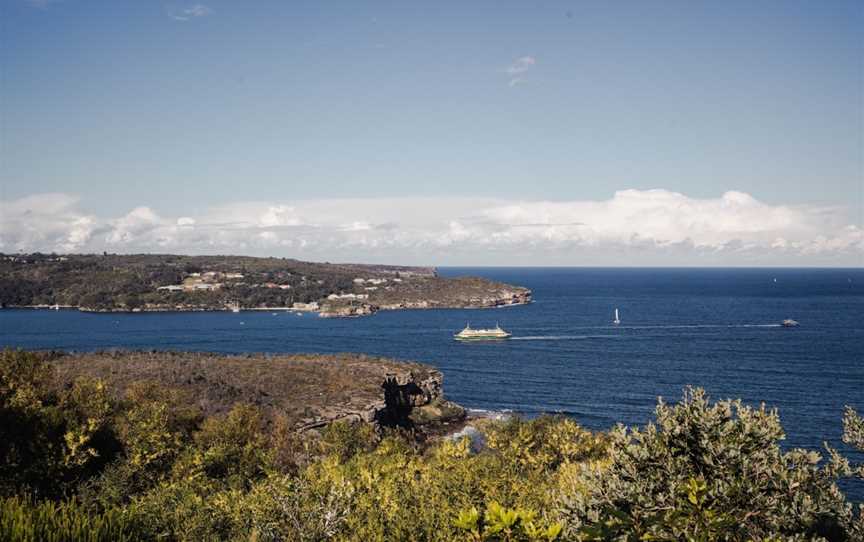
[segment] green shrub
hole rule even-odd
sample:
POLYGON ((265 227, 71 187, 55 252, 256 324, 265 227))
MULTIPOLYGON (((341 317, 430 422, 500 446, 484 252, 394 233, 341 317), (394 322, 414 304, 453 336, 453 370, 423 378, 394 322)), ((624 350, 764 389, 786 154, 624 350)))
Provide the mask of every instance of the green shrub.
POLYGON ((335 457, 342 461, 346 461, 358 454, 372 450, 377 442, 377 436, 372 426, 360 422, 344 421, 337 421, 328 425, 323 429, 318 444, 319 449, 322 454, 335 457))
MULTIPOLYGON (((196 400, 183 392, 146 382, 129 382, 119 401, 99 379, 64 380, 69 384, 57 387, 51 365, 44 356, 7 350, 0 354, 0 540, 111 540, 402 541, 678 540, 697 541, 801 540, 864 541, 864 520, 835 485, 839 477, 864 476, 864 465, 853 465, 837 451, 827 446, 828 462, 816 451, 780 449, 783 432, 777 412, 732 401, 710 402, 701 389, 687 390, 680 404, 656 406, 656 421, 641 429, 616 428, 606 434, 587 431, 569 418, 545 416, 533 420, 475 421, 486 448, 473 452, 468 439, 436 439, 422 444, 406 431, 376 431, 368 424, 341 422, 330 424, 315 438, 298 435, 287 417, 269 418, 256 406, 236 403, 227 413, 204 418, 196 400)), ((864 420, 850 407, 843 413, 844 443, 864 450, 864 420)))
POLYGON ((466 532, 467 538, 472 541, 481 542, 517 542, 522 541, 537 542, 542 541, 551 542, 559 538, 563 526, 559 523, 554 523, 544 528, 535 524, 536 512, 522 509, 508 509, 493 501, 486 508, 482 514, 475 508, 464 510, 460 513, 455 523, 458 528, 466 532))
POLYGON ((263 476, 267 467, 267 438, 264 432, 264 421, 259 410, 251 405, 239 404, 224 416, 207 418, 198 432, 194 434, 194 447, 189 448, 176 464, 172 476, 176 480, 201 477, 221 481, 229 487, 248 489, 252 483, 263 476))
POLYGON ((852 519, 851 508, 826 469, 820 467, 821 455, 815 452, 796 449, 784 453, 778 443, 784 436, 777 412, 745 406, 739 401, 709 402, 702 389, 689 389, 681 403, 671 407, 661 402, 656 409, 657 422, 640 431, 619 427, 610 432, 609 463, 608 468, 586 471, 579 489, 563 496, 562 504, 571 536, 589 540, 627 539, 694 540, 746 540, 799 535, 847 541, 852 519))
POLYGON ((0 540, 20 542, 117 542, 137 540, 143 538, 132 527, 125 512, 114 508, 98 514, 89 514, 73 500, 57 502, 48 501, 34 502, 29 498, 16 497, 0 499, 0 540))

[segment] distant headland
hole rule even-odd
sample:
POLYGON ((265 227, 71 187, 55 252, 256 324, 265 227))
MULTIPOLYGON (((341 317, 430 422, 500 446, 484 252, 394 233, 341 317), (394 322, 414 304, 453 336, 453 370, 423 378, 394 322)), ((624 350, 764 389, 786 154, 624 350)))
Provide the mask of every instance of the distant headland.
POLYGON ((447 278, 438 276, 436 268, 380 265, 316 263, 284 258, 264 258, 241 256, 195 256, 151 254, 128 255, 102 254, 61 255, 35 254, 0 254, 0 308, 76 308, 82 311, 111 312, 282 310, 317 313, 323 317, 348 317, 368 315, 381 310, 443 308, 485 308, 529 303, 532 295, 530 289, 474 277, 447 278))

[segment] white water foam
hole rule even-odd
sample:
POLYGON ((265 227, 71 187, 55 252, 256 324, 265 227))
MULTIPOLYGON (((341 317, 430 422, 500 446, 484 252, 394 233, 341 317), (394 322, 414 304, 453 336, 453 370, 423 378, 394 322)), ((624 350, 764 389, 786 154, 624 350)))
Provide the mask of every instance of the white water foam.
POLYGON ((548 336, 525 336, 511 337, 511 340, 582 340, 598 338, 611 339, 620 338, 620 336, 612 335, 552 335, 548 336))
MULTIPOLYGON (((782 324, 683 324, 632 326, 623 325, 609 326, 582 326, 575 329, 631 329, 635 330, 644 329, 691 329, 714 328, 778 328, 783 327, 782 324)), ((623 338, 620 335, 603 334, 605 335, 546 335, 524 336, 514 336, 509 340, 543 340, 552 341, 575 340, 600 339, 612 339, 623 338)))

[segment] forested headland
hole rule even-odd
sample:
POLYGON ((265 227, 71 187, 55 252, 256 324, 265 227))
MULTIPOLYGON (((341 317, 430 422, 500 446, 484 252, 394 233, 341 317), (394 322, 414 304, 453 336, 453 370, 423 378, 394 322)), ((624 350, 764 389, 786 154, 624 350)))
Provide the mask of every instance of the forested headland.
POLYGON ((425 308, 478 308, 525 303, 531 300, 531 290, 475 277, 443 278, 432 267, 317 263, 282 258, 260 258, 241 256, 194 256, 147 254, 133 255, 101 254, 35 254, 0 255, 0 307, 76 308, 89 311, 173 311, 251 309, 286 309, 319 311, 326 316, 354 316, 370 314, 380 309, 425 308))

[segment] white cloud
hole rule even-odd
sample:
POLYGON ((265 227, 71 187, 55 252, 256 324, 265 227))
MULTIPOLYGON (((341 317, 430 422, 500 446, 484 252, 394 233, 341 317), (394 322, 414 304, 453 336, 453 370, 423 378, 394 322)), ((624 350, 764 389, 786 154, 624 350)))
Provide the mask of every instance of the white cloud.
POLYGON ((172 12, 169 15, 174 19, 180 21, 188 21, 195 18, 199 18, 207 16, 212 13, 212 9, 205 5, 201 4, 195 4, 195 5, 172 12))
POLYGON ((291 206, 281 205, 271 206, 261 216, 258 222, 261 227, 284 226, 298 226, 302 224, 301 218, 296 217, 295 208, 291 206))
POLYGON ((848 222, 846 209, 810 206, 770 205, 742 192, 731 191, 714 198, 700 199, 660 189, 619 191, 607 200, 519 201, 484 198, 391 198, 298 200, 289 202, 239 202, 211 208, 195 216, 163 217, 144 205, 118 217, 97 217, 78 210, 79 198, 64 194, 42 194, 0 203, 0 251, 131 252, 230 253, 285 256, 330 261, 373 261, 399 263, 533 265, 861 265, 864 261, 864 229, 848 222))
POLYGON ((505 71, 510 77, 508 85, 512 87, 525 82, 527 80, 524 76, 536 63, 536 59, 532 56, 523 56, 514 60, 511 64, 505 71))
POLYGON ((77 210, 78 197, 66 194, 48 193, 23 198, 7 202, 0 201, 0 250, 8 251, 31 250, 35 247, 41 250, 70 252, 83 248, 89 242, 96 227, 96 218, 77 210))
POLYGON ((165 224, 161 218, 148 207, 141 206, 134 209, 124 216, 111 222, 111 230, 109 234, 106 238, 106 243, 114 245, 134 245, 139 238, 158 229, 165 224))

